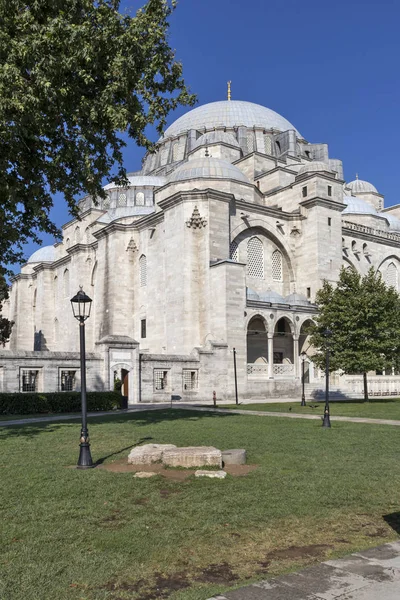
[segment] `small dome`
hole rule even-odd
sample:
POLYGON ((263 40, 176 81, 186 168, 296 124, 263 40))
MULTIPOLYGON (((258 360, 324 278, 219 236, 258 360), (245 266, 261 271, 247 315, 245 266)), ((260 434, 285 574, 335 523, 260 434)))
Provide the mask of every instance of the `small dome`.
POLYGON ((241 148, 238 142, 232 134, 222 131, 218 130, 216 131, 209 132, 201 136, 197 140, 192 149, 196 149, 200 147, 214 144, 219 143, 224 143, 234 147, 241 148))
POLYGON ((56 248, 52 245, 50 246, 46 246, 39 249, 32 254, 29 258, 27 262, 31 263, 52 262, 56 260, 57 256, 56 255, 56 248))
POLYGON ((174 182, 199 178, 216 179, 229 179, 249 183, 248 179, 240 169, 226 161, 210 157, 202 157, 200 158, 196 158, 185 163, 172 172, 168 180, 170 182, 174 182))
POLYGON ((233 100, 234 101, 219 101, 206 104, 191 110, 179 118, 167 128, 164 134, 163 139, 180 134, 192 129, 202 130, 203 129, 211 129, 222 126, 230 128, 244 126, 251 128, 256 127, 260 127, 266 130, 274 129, 283 132, 289 130, 294 130, 299 138, 303 138, 300 134, 288 120, 274 111, 264 106, 249 102, 233 100))
POLYGON ((319 172, 327 172, 330 174, 334 173, 333 172, 331 168, 330 168, 328 164, 320 161, 313 161, 311 162, 306 164, 301 167, 298 173, 298 175, 300 175, 308 173, 319 172))
POLYGON ((270 289, 265 292, 258 293, 254 291, 247 287, 247 299, 276 304, 285 304, 286 302, 282 296, 276 292, 270 289))
POLYGON ((342 214, 355 214, 376 215, 378 214, 375 208, 365 201, 355 196, 343 196, 343 203, 347 205, 345 209, 342 212, 342 214))
POLYGON ((366 181, 355 178, 357 179, 348 183, 347 182, 347 186, 354 194, 361 193, 378 193, 378 192, 374 185, 366 181))
POLYGON ((400 219, 392 215, 384 213, 379 213, 379 217, 380 216, 384 217, 387 221, 389 225, 389 228, 394 231, 400 232, 400 219))
POLYGON ((294 293, 292 293, 285 298, 284 302, 290 305, 301 306, 309 306, 310 304, 306 297, 300 294, 294 293))

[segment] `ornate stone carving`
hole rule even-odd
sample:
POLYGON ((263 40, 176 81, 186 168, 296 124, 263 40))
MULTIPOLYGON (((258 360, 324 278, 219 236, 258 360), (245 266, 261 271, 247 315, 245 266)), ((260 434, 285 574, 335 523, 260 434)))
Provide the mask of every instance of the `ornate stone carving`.
POLYGON ((130 253, 131 254, 136 253, 134 252, 138 251, 138 247, 136 244, 135 240, 132 238, 131 238, 127 246, 126 251, 130 253))
POLYGON ((201 217, 198 209, 195 205, 191 218, 186 222, 187 227, 195 229, 200 229, 206 226, 207 225, 207 221, 206 219, 201 217))

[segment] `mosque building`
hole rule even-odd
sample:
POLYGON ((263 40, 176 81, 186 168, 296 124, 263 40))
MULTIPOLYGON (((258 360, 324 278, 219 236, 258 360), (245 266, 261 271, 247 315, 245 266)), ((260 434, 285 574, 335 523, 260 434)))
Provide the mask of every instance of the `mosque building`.
POLYGON ((315 297, 324 280, 336 282, 342 266, 365 274, 372 265, 388 283, 398 289, 400 262, 400 205, 384 208, 384 197, 371 183, 358 179, 345 183, 342 161, 329 155, 328 144, 309 142, 287 119, 262 105, 229 99, 202 105, 184 114, 166 129, 154 152, 145 155, 141 170, 128 174, 129 186, 123 189, 110 184, 105 187, 108 196, 97 204, 88 196, 79 201, 80 217, 64 224, 62 242, 36 250, 15 278, 3 314, 15 322, 9 344, 0 353, 0 391, 57 391, 79 389, 79 329, 71 311, 70 300, 81 287, 93 300, 91 315, 86 324, 87 377, 88 389, 113 389, 118 378, 130 403, 168 400, 174 394, 185 400, 210 400, 214 390, 220 400, 235 397, 234 362, 236 358, 239 398, 293 397, 299 393, 303 359, 309 385, 319 385, 321 375, 312 363, 307 331, 316 314, 315 297))

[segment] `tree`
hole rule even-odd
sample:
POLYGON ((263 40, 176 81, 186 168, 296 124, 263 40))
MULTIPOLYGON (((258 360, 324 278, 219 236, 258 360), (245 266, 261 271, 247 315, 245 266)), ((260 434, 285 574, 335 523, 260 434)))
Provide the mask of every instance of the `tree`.
POLYGON ((364 383, 364 399, 368 400, 367 372, 373 370, 381 370, 398 366, 400 361, 400 297, 393 287, 386 286, 379 272, 375 272, 372 267, 364 277, 353 270, 342 268, 338 282, 335 287, 326 281, 315 297, 319 310, 315 325, 312 330, 311 344, 318 349, 313 359, 320 368, 325 368, 326 339, 323 332, 328 328, 333 333, 329 340, 330 350, 330 370, 342 369, 345 373, 363 373, 364 383))
POLYGON ((23 260, 22 245, 31 239, 38 243, 41 231, 57 236, 59 231, 49 215, 53 203, 52 196, 57 192, 63 192, 72 216, 78 216, 76 196, 90 194, 93 198, 104 197, 103 180, 115 169, 111 180, 121 185, 127 185, 126 172, 122 163, 123 133, 127 133, 136 143, 151 150, 152 146, 146 135, 146 126, 154 123, 161 134, 169 112, 179 105, 192 105, 196 98, 189 93, 182 76, 182 65, 176 61, 167 39, 169 17, 175 6, 174 0, 150 0, 133 16, 118 13, 120 0, 0 0, 0 265, 10 265, 23 260))

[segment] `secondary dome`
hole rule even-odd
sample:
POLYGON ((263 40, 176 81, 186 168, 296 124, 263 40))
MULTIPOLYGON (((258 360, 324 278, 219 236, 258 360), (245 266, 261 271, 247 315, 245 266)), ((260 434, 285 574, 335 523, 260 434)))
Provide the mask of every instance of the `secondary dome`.
POLYGON ((378 215, 376 209, 368 203, 360 198, 353 196, 343 196, 343 203, 347 205, 345 209, 342 212, 342 214, 357 214, 374 215, 378 215))
POLYGON ((310 302, 306 297, 301 294, 295 293, 293 293, 284 298, 285 303, 290 304, 288 305, 305 306, 309 306, 310 302))
POLYGON ((201 136, 197 140, 194 145, 193 149, 197 149, 198 147, 220 143, 224 143, 235 147, 240 148, 240 146, 238 142, 232 134, 219 130, 215 131, 209 132, 201 136))
POLYGON ((46 246, 39 249, 32 254, 29 258, 27 262, 31 263, 52 262, 56 260, 56 249, 52 246, 46 246))
POLYGON ((188 161, 172 172, 168 180, 170 182, 174 182, 199 178, 228 179, 249 183, 249 181, 242 171, 235 166, 228 162, 223 160, 210 157, 201 157, 188 161))
POLYGON ((347 187, 351 189, 351 190, 354 194, 361 193, 378 193, 378 190, 369 182, 356 178, 356 180, 352 181, 351 182, 347 184, 347 187))
POLYGON ((301 175, 306 173, 319 172, 327 172, 331 174, 332 174, 332 170, 327 163, 326 163, 319 161, 313 161, 311 162, 306 164, 301 167, 297 175, 301 175))
POLYGON ((282 116, 270 109, 254 103, 243 101, 219 101, 206 104, 198 107, 190 111, 179 118, 165 130, 164 138, 176 136, 191 129, 212 129, 218 127, 227 127, 231 128, 241 126, 253 128, 254 126, 261 127, 267 130, 274 129, 281 131, 295 130, 298 137, 303 138, 292 124, 282 116))
POLYGON ((391 230, 398 232, 400 232, 400 219, 392 215, 391 215, 384 213, 380 213, 380 216, 384 217, 387 221, 391 230))

